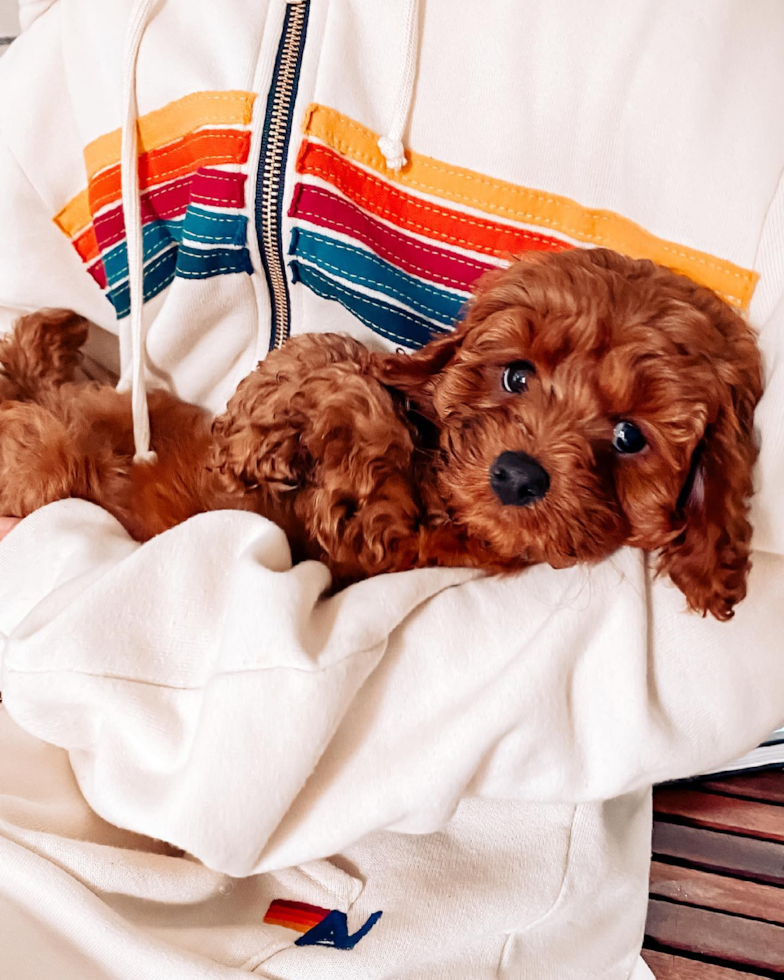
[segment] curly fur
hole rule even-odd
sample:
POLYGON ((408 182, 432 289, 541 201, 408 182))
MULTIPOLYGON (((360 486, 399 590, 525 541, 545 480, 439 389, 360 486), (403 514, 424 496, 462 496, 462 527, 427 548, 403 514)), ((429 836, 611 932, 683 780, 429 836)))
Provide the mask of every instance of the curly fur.
POLYGON ((745 594, 751 535, 748 513, 756 448, 752 416, 762 391, 760 358, 751 328, 711 291, 652 263, 598 249, 528 256, 481 279, 463 322, 414 354, 379 355, 345 336, 312 334, 292 339, 247 377, 213 425, 202 411, 159 391, 150 394, 151 431, 159 462, 134 466, 129 396, 97 384, 72 381, 87 325, 73 314, 50 310, 23 318, 0 345, 0 513, 22 516, 52 500, 78 495, 112 511, 138 541, 146 539, 200 511, 228 507, 254 510, 273 519, 287 531, 295 559, 314 558, 327 562, 338 586, 373 574, 435 564, 466 565, 504 573, 541 561, 559 567, 601 559, 626 544, 659 554, 659 567, 683 591, 691 608, 727 620, 745 594), (501 452, 533 456, 550 475, 548 494, 528 507, 503 506, 490 488, 489 469, 501 452), (611 447, 613 425, 630 419, 644 432, 648 445, 639 455, 619 456, 611 447), (524 359, 537 369, 526 393, 510 395, 501 384, 505 366, 524 359))

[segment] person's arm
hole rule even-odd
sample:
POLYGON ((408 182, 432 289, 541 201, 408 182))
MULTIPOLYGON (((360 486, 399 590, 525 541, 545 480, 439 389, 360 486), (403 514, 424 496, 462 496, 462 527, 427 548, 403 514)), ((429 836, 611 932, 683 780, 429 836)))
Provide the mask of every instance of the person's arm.
POLYGON ((140 547, 106 513, 80 500, 46 507, 18 526, 0 548, 0 629, 10 635, 4 654, 2 688, 6 710, 28 732, 67 749, 82 791, 95 811, 116 824, 178 845, 213 867, 237 876, 329 855, 376 828, 424 832, 443 826, 465 793, 540 801, 582 801, 612 797, 657 780, 682 776, 722 762, 760 739, 784 715, 784 665, 778 636, 784 599, 784 558, 757 554, 748 598, 728 625, 686 614, 680 593, 664 581, 649 583, 640 553, 629 550, 593 569, 554 570, 541 565, 513 578, 476 578, 468 571, 430 569, 369 579, 327 600, 319 598, 328 580, 324 566, 309 562, 292 569, 283 532, 255 514, 219 512, 201 515, 140 547), (62 562, 44 543, 71 539, 62 562))
POLYGON ((9 517, 0 517, 0 543, 4 538, 20 521, 21 519, 9 517))

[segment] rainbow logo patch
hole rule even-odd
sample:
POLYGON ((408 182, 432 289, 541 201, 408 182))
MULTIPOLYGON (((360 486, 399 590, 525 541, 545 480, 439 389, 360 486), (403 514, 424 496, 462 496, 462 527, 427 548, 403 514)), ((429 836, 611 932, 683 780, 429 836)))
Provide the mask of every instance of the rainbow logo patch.
POLYGON ((472 285, 484 271, 508 264, 512 257, 529 250, 557 251, 578 247, 605 246, 638 258, 648 258, 674 269, 711 288, 740 309, 747 308, 758 277, 756 273, 710 255, 658 238, 628 219, 609 211, 589 208, 567 198, 499 180, 408 150, 406 165, 398 172, 389 171, 377 145, 378 135, 351 118, 325 106, 314 104, 306 110, 303 139, 296 163, 298 178, 288 215, 295 221, 289 248, 292 277, 323 297, 340 303, 373 330, 395 342, 414 348, 426 342, 433 334, 449 329, 470 295, 472 285))
MULTIPOLYGON (((138 118, 139 173, 144 263, 144 299, 152 298, 177 277, 196 279, 231 273, 250 273, 252 269, 247 244, 247 218, 244 214, 250 134, 254 94, 240 91, 203 91, 185 97, 138 118)), ((88 186, 73 198, 54 217, 55 224, 68 236, 88 271, 113 304, 119 319, 129 313, 128 269, 120 174, 121 130, 116 130, 89 143, 84 152, 88 186)))
POLYGON ((280 926, 302 933, 294 944, 300 946, 318 945, 342 949, 352 949, 372 928, 382 915, 380 911, 372 913, 357 932, 349 935, 346 914, 338 910, 331 910, 296 901, 276 900, 271 903, 263 920, 265 924, 280 926))

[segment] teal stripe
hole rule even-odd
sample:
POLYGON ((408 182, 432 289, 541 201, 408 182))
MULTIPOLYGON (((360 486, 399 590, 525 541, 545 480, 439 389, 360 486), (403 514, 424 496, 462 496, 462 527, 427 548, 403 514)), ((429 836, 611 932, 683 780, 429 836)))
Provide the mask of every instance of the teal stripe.
POLYGON ((230 214, 213 212, 191 205, 186 212, 183 230, 183 240, 207 244, 245 246, 247 238, 247 217, 236 213, 230 214))
POLYGON ((373 290, 401 303, 434 323, 450 327, 458 317, 466 299, 442 288, 424 282, 398 269, 375 254, 304 228, 293 228, 289 253, 314 264, 329 276, 335 276, 373 290))
MULTIPOLYGON (((172 282, 174 277, 177 260, 177 248, 175 244, 170 249, 153 259, 144 269, 144 302, 156 295, 172 282)), ((130 301, 129 286, 127 280, 121 286, 108 291, 107 295, 115 308, 117 317, 122 318, 128 315, 130 308, 130 301)))
MULTIPOLYGON (((146 262, 159 253, 167 246, 180 241, 182 229, 182 221, 168 221, 158 220, 145 225, 142 230, 143 250, 143 261, 146 262)), ((107 285, 111 287, 128 276, 127 250, 125 240, 103 254, 104 267, 107 279, 107 285)))
POLYGON ((184 278, 206 278, 217 275, 244 272, 250 274, 252 269, 248 248, 219 248, 201 249, 184 244, 179 247, 176 270, 176 276, 184 278))
POLYGON ((418 348, 443 331, 425 319, 375 298, 365 296, 330 278, 316 268, 292 260, 290 267, 293 283, 300 281, 315 293, 323 298, 337 301, 372 330, 406 347, 418 348))

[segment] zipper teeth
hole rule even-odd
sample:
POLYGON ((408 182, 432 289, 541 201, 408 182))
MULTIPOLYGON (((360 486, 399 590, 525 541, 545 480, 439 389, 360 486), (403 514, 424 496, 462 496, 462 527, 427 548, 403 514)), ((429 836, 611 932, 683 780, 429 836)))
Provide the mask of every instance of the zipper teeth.
POLYGON ((275 326, 273 348, 280 348, 285 341, 289 316, 289 305, 284 266, 278 244, 278 230, 280 218, 280 190, 292 97, 295 84, 299 50, 305 17, 305 4, 292 4, 281 54, 279 75, 271 109, 267 150, 264 161, 261 191, 261 246, 264 253, 271 289, 275 326))

